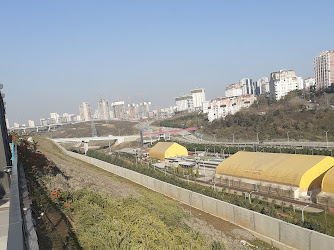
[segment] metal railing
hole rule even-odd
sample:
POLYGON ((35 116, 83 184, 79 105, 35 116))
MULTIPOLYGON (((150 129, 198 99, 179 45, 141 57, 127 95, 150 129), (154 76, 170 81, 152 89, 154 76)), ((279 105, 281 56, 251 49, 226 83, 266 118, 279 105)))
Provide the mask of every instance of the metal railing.
POLYGON ((17 147, 13 142, 13 151, 11 175, 10 192, 10 199, 9 222, 7 244, 7 250, 19 250, 23 249, 32 250, 38 250, 39 248, 37 235, 32 215, 31 202, 29 198, 29 194, 25 177, 22 162, 19 166, 18 162, 17 147))
POLYGON ((24 249, 23 231, 22 224, 22 218, 20 202, 19 178, 18 169, 17 170, 18 163, 17 148, 14 144, 12 153, 13 157, 11 176, 10 193, 10 200, 9 223, 8 231, 7 246, 7 250, 19 250, 24 249))

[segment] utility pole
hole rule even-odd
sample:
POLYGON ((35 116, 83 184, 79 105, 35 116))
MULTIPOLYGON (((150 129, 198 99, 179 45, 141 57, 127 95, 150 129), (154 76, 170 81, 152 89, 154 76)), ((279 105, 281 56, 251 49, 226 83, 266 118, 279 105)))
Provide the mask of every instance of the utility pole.
POLYGON ((259 144, 259 133, 261 132, 257 132, 257 144, 259 144))
POLYGON ((233 144, 235 141, 235 133, 232 134, 233 138, 233 144))
POLYGON ((289 135, 290 131, 287 131, 287 141, 289 145, 289 135))
POLYGON ((328 149, 328 134, 329 130, 323 132, 327 133, 326 134, 326 146, 328 149))

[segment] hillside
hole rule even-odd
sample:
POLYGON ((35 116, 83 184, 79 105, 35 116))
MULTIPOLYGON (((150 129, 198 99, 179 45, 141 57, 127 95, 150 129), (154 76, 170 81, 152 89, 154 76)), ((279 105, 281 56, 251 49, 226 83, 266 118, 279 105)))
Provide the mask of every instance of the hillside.
MULTIPOLYGON (((112 120, 107 123, 104 121, 95 121, 95 125, 97 132, 98 136, 102 136, 115 135, 115 136, 122 135, 128 135, 139 134, 139 131, 134 126, 139 123, 137 122, 136 122, 112 120)), ((64 138, 87 137, 91 137, 92 135, 91 122, 80 122, 82 123, 71 124, 65 125, 61 127, 56 129, 56 131, 48 132, 48 136, 52 138, 64 138)))
POLYGON ((288 130, 290 140, 298 140, 325 141, 325 131, 329 130, 328 135, 328 141, 334 141, 334 95, 330 93, 317 92, 309 93, 304 93, 301 91, 291 91, 283 100, 275 101, 268 99, 263 96, 258 97, 257 101, 248 109, 244 109, 233 115, 228 115, 225 120, 223 119, 216 120, 211 123, 207 120, 207 116, 203 114, 192 113, 175 116, 169 119, 163 120, 155 123, 154 125, 170 127, 181 127, 200 126, 199 132, 212 139, 215 133, 217 140, 228 141, 232 141, 232 134, 235 134, 235 141, 239 140, 256 141, 256 133, 260 131, 259 140, 286 140, 288 130))

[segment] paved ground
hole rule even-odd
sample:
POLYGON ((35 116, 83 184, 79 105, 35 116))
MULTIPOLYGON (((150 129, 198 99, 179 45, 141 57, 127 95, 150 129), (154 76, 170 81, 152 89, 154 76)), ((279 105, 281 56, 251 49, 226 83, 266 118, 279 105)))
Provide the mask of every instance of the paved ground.
POLYGON ((0 249, 6 249, 7 247, 8 228, 9 222, 9 206, 10 204, 8 200, 0 200, 0 249))

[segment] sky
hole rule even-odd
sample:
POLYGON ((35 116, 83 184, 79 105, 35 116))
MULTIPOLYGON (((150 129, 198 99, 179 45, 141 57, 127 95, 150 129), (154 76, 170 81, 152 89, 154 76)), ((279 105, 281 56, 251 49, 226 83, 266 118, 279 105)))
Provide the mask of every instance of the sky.
POLYGON ((125 101, 138 102, 142 99, 152 102, 153 107, 167 107, 173 105, 176 96, 187 93, 194 87, 205 88, 207 99, 224 96, 226 86, 246 77, 256 80, 280 69, 295 69, 296 75, 304 78, 314 76, 313 67, 313 58, 325 50, 334 50, 334 21, 333 17, 334 1, 284 1, 237 0, 231 1, 162 0, 120 1, 103 0, 95 1, 80 0, 66 1, 18 1, 12 0, 0 2, 0 82, 5 86, 1 91, 5 93, 6 115, 12 127, 13 122, 27 123, 28 119, 34 120, 37 125, 41 117, 49 117, 50 112, 78 114, 79 104, 84 101, 91 103, 92 107, 96 107, 100 95, 111 102, 120 99, 125 101))

